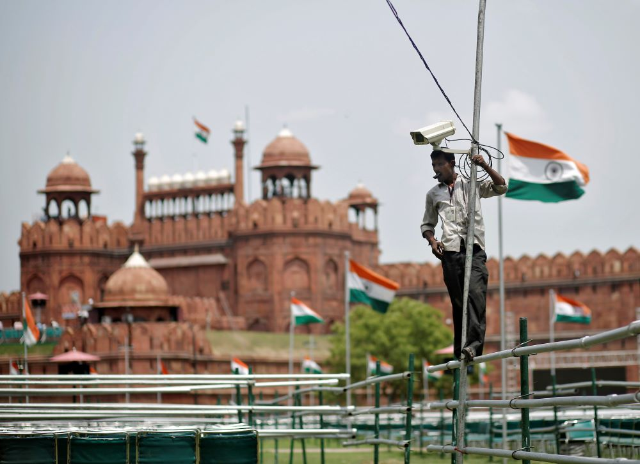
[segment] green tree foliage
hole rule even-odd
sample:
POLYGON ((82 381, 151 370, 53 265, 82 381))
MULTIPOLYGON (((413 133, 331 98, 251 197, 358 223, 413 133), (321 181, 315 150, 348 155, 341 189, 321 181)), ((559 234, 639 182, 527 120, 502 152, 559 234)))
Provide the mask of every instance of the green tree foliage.
MULTIPOLYGON (((421 371, 421 358, 426 358, 432 363, 438 359, 434 352, 451 344, 453 340, 453 334, 443 321, 442 313, 434 307, 409 298, 401 298, 393 300, 386 314, 377 313, 367 306, 359 305, 352 308, 350 313, 351 351, 351 362, 352 382, 357 382, 366 378, 366 357, 368 353, 393 365, 395 373, 406 370, 410 353, 415 353, 415 371, 421 371)), ((345 327, 343 323, 336 323, 331 327, 334 334, 328 364, 334 372, 346 372, 345 359, 345 327)), ((439 383, 451 384, 450 376, 443 376, 439 383)), ((393 390, 397 391, 401 386, 399 382, 394 382, 393 390)))

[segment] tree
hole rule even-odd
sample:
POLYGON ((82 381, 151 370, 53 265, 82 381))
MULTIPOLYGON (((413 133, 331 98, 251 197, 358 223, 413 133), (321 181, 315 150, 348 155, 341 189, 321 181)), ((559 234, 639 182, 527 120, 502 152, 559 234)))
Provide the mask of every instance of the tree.
MULTIPOLYGON (((442 313, 434 307, 409 298, 394 299, 386 314, 378 313, 367 306, 359 305, 352 308, 350 312, 350 333, 352 383, 366 378, 366 353, 370 354, 393 365, 395 373, 407 370, 410 352, 415 354, 415 370, 420 373, 422 357, 433 361, 435 351, 451 344, 453 339, 452 331, 444 324, 442 313)), ((345 353, 345 327, 343 323, 336 323, 332 326, 333 336, 328 364, 334 372, 346 372, 345 353)), ((394 393, 404 386, 398 382, 393 382, 394 393)), ((450 383, 450 380, 439 380, 443 382, 450 383)))

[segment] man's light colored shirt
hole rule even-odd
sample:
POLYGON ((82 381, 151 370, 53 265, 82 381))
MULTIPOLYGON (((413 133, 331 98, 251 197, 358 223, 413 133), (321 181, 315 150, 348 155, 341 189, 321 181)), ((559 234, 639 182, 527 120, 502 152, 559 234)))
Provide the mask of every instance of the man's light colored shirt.
MULTIPOLYGON (((445 183, 440 183, 427 192, 425 210, 421 228, 422 235, 429 230, 435 234, 435 228, 439 220, 442 222, 442 236, 440 240, 446 251, 460 251, 461 240, 466 240, 468 224, 467 215, 467 205, 470 189, 470 180, 464 180, 459 174, 454 183, 453 190, 450 194, 450 189, 445 183)), ((506 193, 507 185, 496 185, 488 179, 478 183, 478 191, 476 196, 475 231, 474 243, 485 249, 485 228, 481 209, 480 198, 488 198, 506 193)))

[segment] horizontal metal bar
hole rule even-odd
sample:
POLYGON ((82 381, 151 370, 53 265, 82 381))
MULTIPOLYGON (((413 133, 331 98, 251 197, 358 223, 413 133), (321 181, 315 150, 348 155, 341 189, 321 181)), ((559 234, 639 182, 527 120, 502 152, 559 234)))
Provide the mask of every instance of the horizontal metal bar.
MULTIPOLYGON (((468 363, 468 365, 497 360, 512 357, 518 357, 526 355, 533 355, 541 353, 580 348, 586 348, 598 344, 617 340, 640 334, 640 321, 635 321, 626 326, 601 333, 595 335, 587 336, 577 339, 534 345, 529 345, 515 348, 511 350, 505 350, 475 357, 473 361, 468 363)), ((435 372, 450 369, 457 369, 461 366, 459 361, 450 361, 446 363, 427 367, 427 372, 435 372)))
MULTIPOLYGON (((161 374, 137 375, 95 374, 86 375, 76 374, 41 374, 24 376, 37 380, 53 380, 57 379, 64 380, 86 379, 88 378, 104 380, 132 380, 131 384, 135 380, 165 380, 243 380, 247 381, 252 380, 265 380, 269 379, 280 380, 298 379, 302 380, 321 379, 332 379, 345 380, 351 377, 345 373, 337 373, 335 374, 253 374, 249 375, 235 374, 171 374, 165 375, 161 374)), ((0 380, 14 380, 17 375, 0 375, 0 380)))
POLYGON ((400 380, 409 378, 412 374, 412 372, 407 371, 402 373, 381 376, 377 376, 371 377, 365 380, 351 384, 342 388, 344 392, 349 390, 388 381, 400 380))
POLYGON ((406 414, 410 412, 412 408, 406 406, 402 407, 386 406, 388 407, 371 408, 357 409, 349 413, 350 416, 353 416, 369 414, 378 414, 401 413, 406 414))
POLYGON ((25 396, 68 396, 83 395, 87 396, 100 395, 114 395, 126 393, 140 394, 155 393, 190 393, 197 390, 212 390, 229 389, 236 386, 232 384, 217 384, 216 385, 153 387, 141 387, 88 388, 42 388, 0 389, 0 396, 24 397, 25 396))
POLYGON ((272 387, 281 386, 291 386, 314 385, 336 385, 339 383, 339 379, 314 380, 304 380, 300 381, 296 380, 292 381, 272 382, 257 382, 254 384, 254 388, 272 387))
MULTIPOLYGON (((632 394, 600 396, 581 396, 559 397, 535 399, 488 400, 469 400, 465 401, 466 406, 470 408, 477 407, 509 408, 515 409, 536 408, 558 406, 614 406, 640 402, 640 391, 632 394)), ((450 401, 434 402, 429 403, 429 409, 455 409, 459 406, 459 401, 449 400, 450 401)))
MULTIPOLYGON (((597 386, 616 386, 630 388, 640 388, 640 382, 611 381, 605 380, 597 380, 596 383, 597 386)), ((591 381, 585 381, 583 382, 578 382, 566 384, 558 385, 557 384, 556 389, 562 388, 565 389, 572 389, 589 387, 593 386, 591 381)), ((554 386, 548 386, 545 390, 552 390, 554 386)))
POLYGON ((550 454, 545 453, 531 452, 520 450, 513 451, 509 450, 471 447, 466 447, 460 450, 453 446, 449 445, 444 446, 436 445, 427 445, 427 451, 432 452, 442 452, 452 454, 457 452, 461 452, 465 454, 500 457, 518 460, 531 460, 562 464, 615 464, 623 462, 627 464, 640 464, 639 460, 628 460, 624 458, 614 459, 608 459, 550 454))
POLYGON ((616 429, 603 427, 599 427, 598 431, 605 433, 614 434, 627 435, 636 436, 640 436, 640 431, 631 430, 623 429, 616 429))
POLYGON ((402 447, 407 447, 410 442, 406 440, 398 441, 391 440, 387 439, 363 439, 365 440, 349 441, 341 443, 345 447, 365 445, 370 445, 381 444, 397 446, 402 447))
POLYGON ((104 408, 99 404, 86 403, 80 404, 81 408, 68 408, 62 405, 41 404, 37 405, 17 403, 4 404, 0 406, 0 414, 10 414, 18 415, 36 413, 42 414, 47 413, 66 413, 70 410, 77 409, 83 409, 79 412, 101 412, 105 410, 109 412, 133 411, 134 413, 148 411, 163 413, 180 412, 184 411, 191 414, 207 414, 222 411, 233 411, 272 413, 287 412, 312 412, 316 414, 338 414, 344 412, 350 412, 353 408, 352 406, 345 408, 338 406, 290 406, 242 405, 214 405, 206 406, 192 405, 196 408, 170 408, 165 405, 160 404, 156 411, 146 405, 136 404, 112 404, 113 407, 104 408))
POLYGON ((291 436, 298 437, 320 437, 341 438, 356 437, 357 429, 312 429, 308 428, 306 429, 258 429, 258 436, 262 438, 273 437, 287 437, 291 436))
POLYGON ((243 385, 256 384, 252 381, 240 380, 221 380, 217 381, 213 380, 140 380, 133 381, 129 380, 100 380, 86 379, 85 375, 85 379, 65 381, 66 380, 31 380, 27 375, 25 377, 11 381, 0 381, 0 385, 17 385, 15 386, 32 385, 181 385, 220 384, 243 385))

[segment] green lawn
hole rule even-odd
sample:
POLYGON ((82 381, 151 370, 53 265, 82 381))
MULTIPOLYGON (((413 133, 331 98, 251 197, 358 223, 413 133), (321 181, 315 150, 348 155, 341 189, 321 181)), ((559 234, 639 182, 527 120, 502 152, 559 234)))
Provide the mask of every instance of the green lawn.
MULTIPOLYGON (((208 331, 207 335, 214 355, 222 355, 235 356, 241 358, 245 356, 255 356, 269 358, 289 359, 289 333, 274 333, 243 331, 208 331)), ((314 344, 313 353, 315 359, 325 359, 329 354, 331 335, 313 335, 314 344)), ((303 333, 296 333, 294 339, 294 357, 298 359, 309 354, 309 345, 310 335, 303 333)))
MULTIPOLYGON (((0 346, 0 355, 22 357, 24 354, 24 348, 23 344, 17 343, 2 343, 0 346)), ((58 342, 53 342, 51 343, 39 343, 29 348, 28 349, 28 355, 41 355, 50 356, 58 342)))

